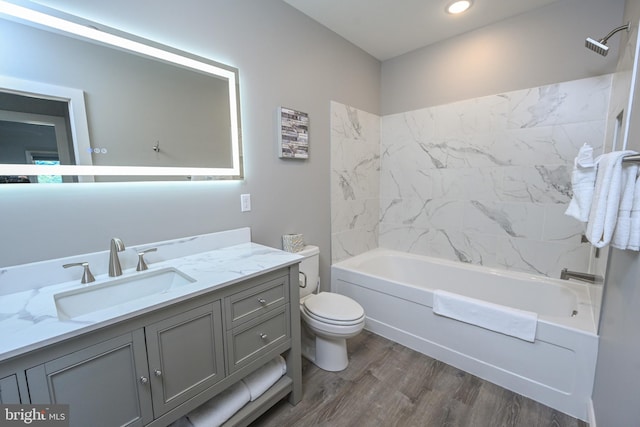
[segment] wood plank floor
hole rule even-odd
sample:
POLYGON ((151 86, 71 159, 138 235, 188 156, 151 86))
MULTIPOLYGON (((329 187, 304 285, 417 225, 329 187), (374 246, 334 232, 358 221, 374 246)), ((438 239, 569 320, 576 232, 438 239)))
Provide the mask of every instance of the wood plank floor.
POLYGON ((506 427, 510 426, 533 427, 587 427, 588 424, 419 353, 367 331, 348 341, 350 364, 345 371, 334 373, 323 371, 303 358, 303 400, 294 407, 284 399, 253 423, 250 427, 320 426, 335 427, 385 427, 389 426, 408 427, 506 427))

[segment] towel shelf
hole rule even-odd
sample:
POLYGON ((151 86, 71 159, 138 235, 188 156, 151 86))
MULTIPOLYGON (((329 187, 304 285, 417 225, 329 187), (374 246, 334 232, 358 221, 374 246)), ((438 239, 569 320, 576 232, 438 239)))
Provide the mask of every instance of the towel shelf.
POLYGON ((633 155, 625 156, 622 160, 623 163, 640 163, 640 154, 635 154, 633 155))

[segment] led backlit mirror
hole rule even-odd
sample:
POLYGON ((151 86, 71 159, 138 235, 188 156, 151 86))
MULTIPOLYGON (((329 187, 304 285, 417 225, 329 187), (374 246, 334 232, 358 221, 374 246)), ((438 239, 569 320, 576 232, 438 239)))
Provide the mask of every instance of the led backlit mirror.
POLYGON ((0 1, 0 40, 3 66, 0 77, 0 180, 25 180, 35 182, 56 179, 63 182, 92 181, 241 179, 242 161, 238 75, 237 69, 110 29, 30 3, 0 1))

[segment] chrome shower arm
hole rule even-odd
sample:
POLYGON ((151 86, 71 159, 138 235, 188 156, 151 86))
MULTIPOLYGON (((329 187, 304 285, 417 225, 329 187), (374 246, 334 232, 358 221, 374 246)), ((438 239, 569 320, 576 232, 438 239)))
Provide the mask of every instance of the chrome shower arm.
POLYGON ((615 29, 610 32, 604 37, 600 39, 600 43, 606 43, 608 40, 610 38, 615 34, 620 31, 625 30, 629 31, 630 27, 630 23, 628 21, 628 23, 615 29))

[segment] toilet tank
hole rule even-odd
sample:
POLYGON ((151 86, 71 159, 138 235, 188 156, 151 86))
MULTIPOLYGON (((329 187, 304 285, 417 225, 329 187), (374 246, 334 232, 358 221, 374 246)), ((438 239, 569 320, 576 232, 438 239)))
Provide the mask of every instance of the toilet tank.
POLYGON ((304 257, 304 259, 299 263, 300 295, 301 298, 312 293, 317 289, 319 282, 319 247, 310 245, 306 245, 301 251, 295 253, 304 257))

